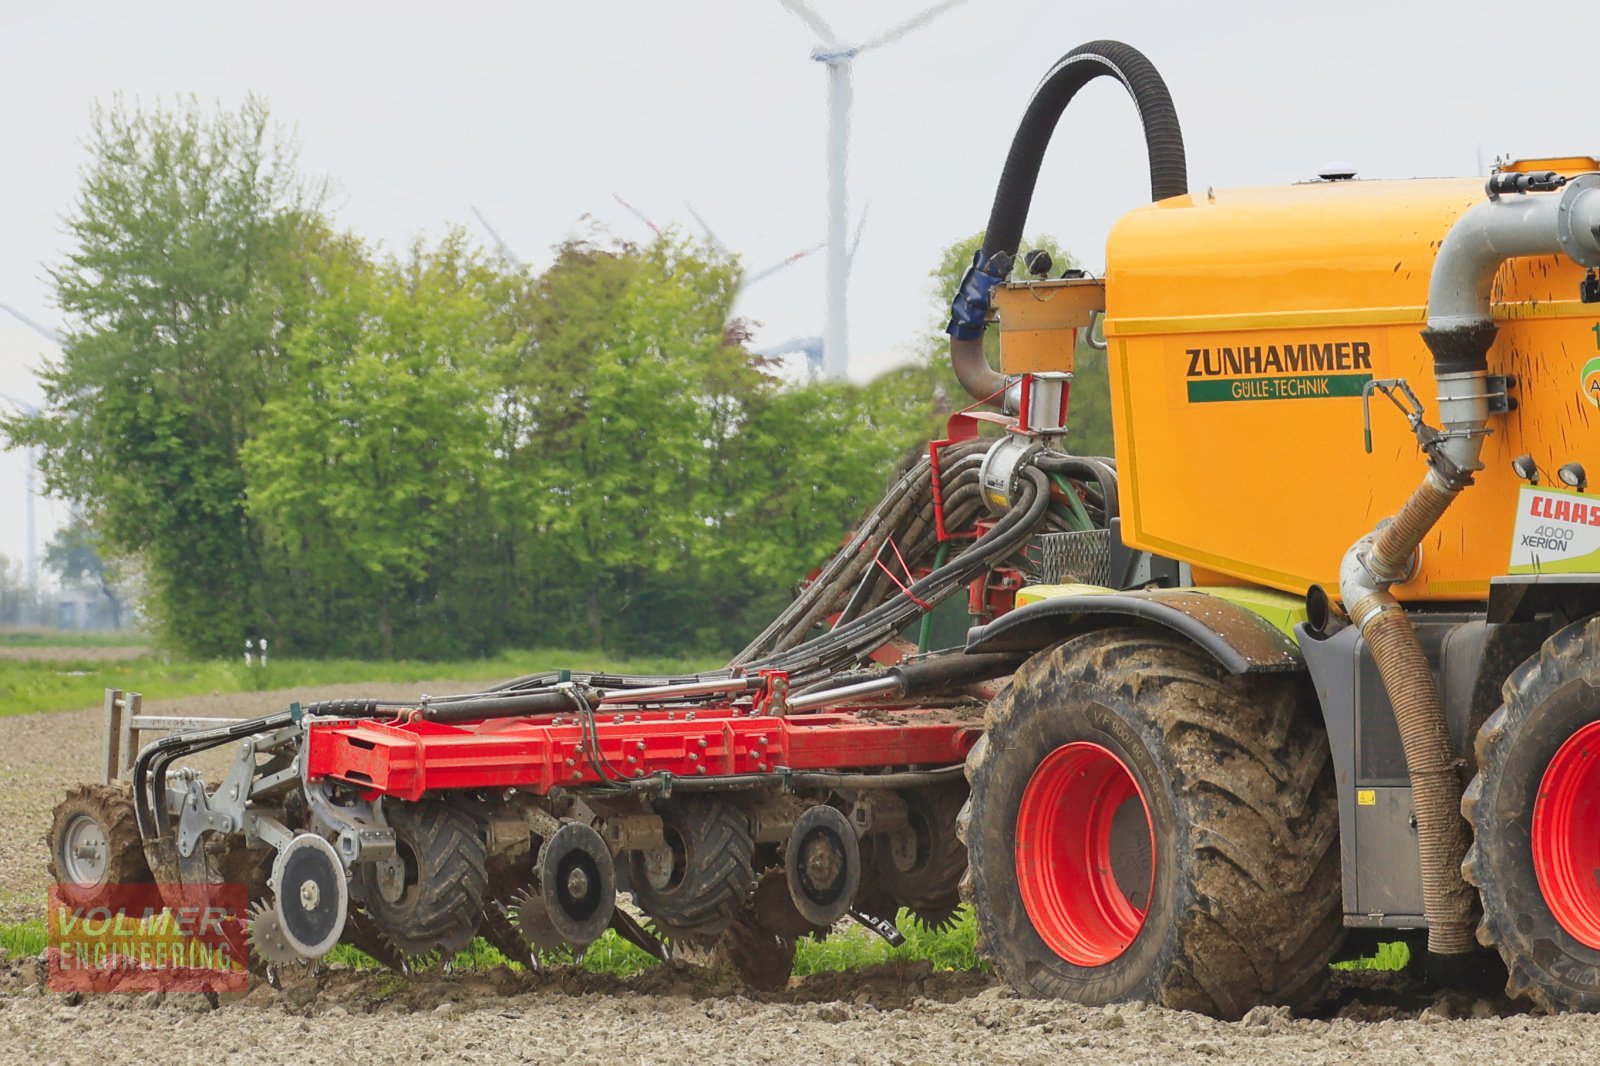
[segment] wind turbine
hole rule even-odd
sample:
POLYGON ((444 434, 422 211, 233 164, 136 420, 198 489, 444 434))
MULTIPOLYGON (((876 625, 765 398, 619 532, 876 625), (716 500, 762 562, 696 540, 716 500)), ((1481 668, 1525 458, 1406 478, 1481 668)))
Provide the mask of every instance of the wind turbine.
POLYGON ((475 205, 469 204, 469 208, 494 243, 498 254, 508 262, 520 265, 521 260, 489 222, 483 214, 475 205))
POLYGON ((824 375, 831 379, 845 379, 848 369, 847 289, 851 254, 847 241, 848 207, 846 182, 850 111, 852 99, 851 70, 854 59, 863 53, 890 44, 925 25, 966 0, 945 0, 859 44, 849 44, 804 0, 779 0, 782 6, 806 24, 820 38, 810 57, 827 67, 829 117, 827 151, 828 179, 827 212, 827 283, 824 340, 824 375))
MULTIPOLYGON (((26 449, 26 494, 25 521, 27 545, 25 561, 29 590, 33 603, 33 610, 37 611, 39 596, 39 572, 36 503, 37 499, 37 447, 31 446, 26 449)), ((55 329, 42 325, 8 304, 0 303, 0 308, 59 348, 62 344, 61 334, 55 329)), ((29 416, 40 412, 36 405, 0 392, 0 401, 6 401, 29 416)))

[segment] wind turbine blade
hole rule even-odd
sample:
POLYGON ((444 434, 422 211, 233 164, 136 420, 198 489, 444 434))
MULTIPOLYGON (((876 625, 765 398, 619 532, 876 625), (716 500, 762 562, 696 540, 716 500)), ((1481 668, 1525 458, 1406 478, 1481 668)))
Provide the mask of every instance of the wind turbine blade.
POLYGON ((826 247, 826 241, 822 241, 808 248, 801 250, 786 257, 782 260, 747 277, 739 288, 741 292, 760 281, 793 265, 802 259, 826 247))
POLYGON ((852 262, 859 247, 867 218, 870 203, 864 203, 861 215, 858 222, 848 254, 848 259, 852 262))
POLYGON ((40 408, 36 405, 6 393, 0 393, 0 401, 8 402, 26 414, 35 415, 40 412, 40 408))
POLYGON ((476 206, 469 204, 469 208, 495 244, 497 251, 503 258, 512 263, 521 263, 520 259, 498 233, 476 206))
POLYGON ((56 330, 41 324, 11 306, 0 302, 0 309, 6 312, 23 324, 41 335, 59 347, 63 344, 62 338, 56 330))
POLYGON ((613 193, 614 199, 658 236, 662 235, 662 230, 641 211, 618 194, 613 193))
POLYGON ((966 0, 942 0, 944 1, 931 7, 859 45, 856 50, 857 54, 889 44, 926 25, 947 11, 966 2, 966 0))
POLYGON ((693 206, 690 202, 685 201, 685 207, 700 227, 714 250, 723 255, 728 255, 728 248, 717 236, 708 223, 693 206))
POLYGON ((838 35, 816 10, 801 0, 778 0, 783 7, 802 21, 826 44, 836 44, 839 40, 838 35))

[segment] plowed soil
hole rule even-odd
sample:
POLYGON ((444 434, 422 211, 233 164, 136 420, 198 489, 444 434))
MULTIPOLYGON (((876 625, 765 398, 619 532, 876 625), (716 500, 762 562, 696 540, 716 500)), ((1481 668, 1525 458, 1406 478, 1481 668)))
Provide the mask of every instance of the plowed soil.
MULTIPOLYGON (((308 1063, 529 1062, 584 1066, 615 1063, 793 1064, 1098 1063, 1163 1062, 1331 1063, 1592 1062, 1600 1045, 1600 1018, 1533 1016, 1496 997, 1429 995, 1395 975, 1342 975, 1316 1017, 1295 1018, 1283 1009, 1258 1009, 1236 1024, 1134 1004, 1097 1009, 1019 999, 984 975, 933 973, 924 963, 880 967, 795 980, 784 993, 754 996, 718 973, 667 965, 621 981, 567 968, 536 975, 508 970, 410 976, 342 971, 288 974, 276 988, 258 979, 248 994, 215 1002, 198 995, 65 996, 47 991, 39 959, 0 959, 0 1062, 308 1063)), ((47 882, 43 838, 51 809, 66 783, 94 778, 101 740, 98 710, 0 719, 0 920, 39 918, 47 882)), ((435 683, 193 698, 146 704, 146 712, 243 717, 269 713, 292 700, 367 695, 392 699, 469 687, 435 683)))

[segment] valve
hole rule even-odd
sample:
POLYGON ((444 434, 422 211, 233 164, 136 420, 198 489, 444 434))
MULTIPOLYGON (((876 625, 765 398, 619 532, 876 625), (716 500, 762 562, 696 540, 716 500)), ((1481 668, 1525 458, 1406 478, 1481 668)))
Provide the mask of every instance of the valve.
POLYGON ((1530 192, 1552 191, 1561 188, 1567 183, 1567 179, 1554 171, 1547 170, 1527 173, 1505 172, 1493 174, 1486 183, 1486 192, 1490 200, 1498 200, 1502 194, 1524 194, 1530 192))

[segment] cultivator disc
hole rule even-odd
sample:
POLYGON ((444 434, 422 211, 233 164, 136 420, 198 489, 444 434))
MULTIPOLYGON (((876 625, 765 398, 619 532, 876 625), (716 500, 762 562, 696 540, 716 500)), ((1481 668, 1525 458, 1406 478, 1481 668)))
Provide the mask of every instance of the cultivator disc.
POLYGON ((275 889, 275 911, 278 932, 295 952, 307 958, 320 958, 337 943, 343 931, 348 911, 348 890, 343 866, 333 846, 317 834, 307 833, 298 836, 279 852, 273 867, 272 883, 275 889))

